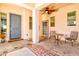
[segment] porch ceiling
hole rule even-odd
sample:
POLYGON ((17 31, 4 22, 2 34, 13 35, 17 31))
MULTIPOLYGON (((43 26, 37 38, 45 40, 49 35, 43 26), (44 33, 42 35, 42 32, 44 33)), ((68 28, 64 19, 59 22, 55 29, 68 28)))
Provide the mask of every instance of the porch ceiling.
POLYGON ((37 8, 38 10, 42 10, 46 8, 47 7, 51 8, 52 9, 56 9, 66 6, 70 4, 73 4, 71 3, 23 3, 23 5, 30 7, 32 9, 37 8))
POLYGON ((40 10, 42 12, 40 13, 45 13, 47 10, 49 13, 49 14, 58 10, 61 8, 71 4, 73 3, 53 3, 49 4, 49 5, 45 7, 40 10))
POLYGON ((70 3, 11 3, 9 4, 14 4, 20 6, 31 10, 35 9, 42 10, 44 12, 46 7, 48 7, 52 10, 58 9, 67 5, 72 4, 70 3))
POLYGON ((41 9, 49 5, 50 4, 52 3, 13 3, 11 4, 16 4, 17 5, 31 10, 36 9, 40 10, 41 9))

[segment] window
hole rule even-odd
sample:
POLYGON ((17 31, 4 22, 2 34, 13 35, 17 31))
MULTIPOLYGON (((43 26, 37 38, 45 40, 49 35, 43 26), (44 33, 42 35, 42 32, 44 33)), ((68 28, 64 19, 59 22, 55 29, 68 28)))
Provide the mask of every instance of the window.
POLYGON ((0 26, 1 24, 0 29, 0 33, 2 34, 6 34, 7 26, 6 28, 7 24, 6 23, 7 19, 5 18, 7 18, 7 14, 0 12, 0 26))
POLYGON ((67 15, 67 25, 70 26, 76 26, 76 12, 74 10, 73 12, 69 12, 67 15))
POLYGON ((32 17, 29 17, 29 29, 32 29, 32 17))
POLYGON ((50 18, 50 25, 51 27, 55 27, 55 16, 51 17, 50 18))

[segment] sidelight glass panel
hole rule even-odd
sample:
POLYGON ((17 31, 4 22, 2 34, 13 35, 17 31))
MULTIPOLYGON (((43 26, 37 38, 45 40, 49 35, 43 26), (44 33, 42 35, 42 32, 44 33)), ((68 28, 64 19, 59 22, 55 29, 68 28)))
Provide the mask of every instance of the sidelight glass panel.
POLYGON ((29 17, 29 29, 32 29, 32 17, 29 17))

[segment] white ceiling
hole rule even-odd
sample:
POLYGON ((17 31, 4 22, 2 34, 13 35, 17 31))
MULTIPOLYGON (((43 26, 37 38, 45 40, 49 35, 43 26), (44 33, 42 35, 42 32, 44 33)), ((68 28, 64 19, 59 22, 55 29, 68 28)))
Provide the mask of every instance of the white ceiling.
POLYGON ((35 8, 35 5, 37 4, 33 3, 24 3, 24 5, 26 5, 32 8, 35 8))
POLYGON ((71 4, 69 3, 64 4, 66 3, 13 3, 11 4, 16 4, 17 5, 31 10, 36 9, 40 10, 48 6, 53 7, 54 6, 56 8, 60 8, 64 6, 71 4))
POLYGON ((22 7, 24 7, 28 9, 32 10, 36 8, 39 9, 43 8, 50 4, 51 3, 12 3, 22 7))
POLYGON ((41 8, 45 7, 51 3, 24 3, 24 5, 28 6, 32 9, 37 8, 37 9, 41 9, 41 8))
POLYGON ((24 4, 29 6, 33 8, 38 7, 44 4, 45 3, 24 3, 24 4))

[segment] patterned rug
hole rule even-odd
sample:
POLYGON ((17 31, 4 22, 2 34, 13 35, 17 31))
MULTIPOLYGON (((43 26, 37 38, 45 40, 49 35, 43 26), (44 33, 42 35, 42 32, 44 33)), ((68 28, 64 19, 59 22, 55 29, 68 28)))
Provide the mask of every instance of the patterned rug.
POLYGON ((56 53, 55 51, 51 52, 52 51, 48 50, 41 46, 40 45, 28 44, 28 48, 34 53, 38 56, 60 56, 57 54, 56 53))

